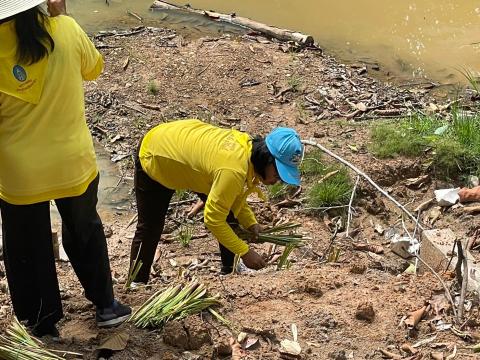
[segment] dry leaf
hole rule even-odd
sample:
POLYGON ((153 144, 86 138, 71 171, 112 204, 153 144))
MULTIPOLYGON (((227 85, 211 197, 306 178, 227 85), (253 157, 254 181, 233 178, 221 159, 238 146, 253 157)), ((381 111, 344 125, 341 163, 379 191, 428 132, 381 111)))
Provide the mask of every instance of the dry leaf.
POLYGON ((100 346, 97 348, 100 349, 116 351, 120 351, 125 349, 129 338, 129 334, 125 331, 120 331, 122 332, 115 333, 110 336, 104 340, 100 346))

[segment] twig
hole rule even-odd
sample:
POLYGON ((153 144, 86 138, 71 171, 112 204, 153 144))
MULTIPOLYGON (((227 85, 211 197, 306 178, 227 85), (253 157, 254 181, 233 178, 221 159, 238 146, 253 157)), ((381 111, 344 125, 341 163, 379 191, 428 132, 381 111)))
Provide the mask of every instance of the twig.
POLYGON ((348 205, 348 211, 346 229, 346 235, 347 239, 349 236, 349 232, 350 224, 352 217, 352 206, 353 200, 355 196, 356 190, 357 187, 359 182, 360 176, 357 176, 356 181, 351 194, 350 201, 348 205))
POLYGON ((466 255, 466 248, 464 252, 463 246, 461 241, 457 241, 458 252, 457 263, 463 262, 463 276, 458 310, 457 323, 461 324, 460 323, 463 317, 464 311, 464 304, 468 282, 468 263, 466 255))
POLYGON ((406 208, 390 195, 378 185, 367 175, 355 166, 316 142, 308 140, 302 140, 303 143, 306 144, 318 147, 319 148, 326 153, 342 163, 347 166, 359 175, 363 177, 383 195, 386 197, 405 213, 417 224, 418 224, 419 228, 423 230, 425 228, 420 224, 419 224, 417 220, 413 214, 409 212, 406 208))
POLYGON ((457 317, 457 313, 454 302, 451 296, 450 292, 445 283, 435 270, 428 264, 418 255, 414 255, 422 264, 430 270, 435 277, 439 280, 441 284, 444 288, 447 298, 451 304, 452 306, 452 310, 454 314, 455 317, 457 317))

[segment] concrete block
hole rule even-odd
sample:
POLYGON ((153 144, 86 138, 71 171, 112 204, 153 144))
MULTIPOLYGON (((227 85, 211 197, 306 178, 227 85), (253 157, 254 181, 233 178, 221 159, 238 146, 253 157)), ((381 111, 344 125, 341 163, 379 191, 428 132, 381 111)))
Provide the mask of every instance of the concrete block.
MULTIPOLYGON (((457 262, 457 248, 453 249, 454 242, 457 237, 450 229, 434 229, 422 231, 422 240, 420 250, 420 257, 437 272, 440 274, 445 271, 452 255, 452 250, 455 255, 453 258, 448 270, 454 270, 457 262)), ((468 269, 469 273, 468 290, 480 292, 480 266, 470 252, 467 252, 468 269)), ((420 272, 430 271, 425 266, 420 265, 420 272)), ((465 247, 465 241, 462 242, 465 247)))

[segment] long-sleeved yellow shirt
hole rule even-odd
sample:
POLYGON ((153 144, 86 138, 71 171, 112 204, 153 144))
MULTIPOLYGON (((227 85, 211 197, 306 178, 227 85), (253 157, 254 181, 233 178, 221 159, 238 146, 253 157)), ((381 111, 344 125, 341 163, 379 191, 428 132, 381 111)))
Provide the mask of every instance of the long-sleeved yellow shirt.
POLYGON ((139 156, 142 167, 149 177, 170 189, 186 189, 209 195, 204 210, 204 223, 222 245, 234 253, 241 256, 248 252, 249 248, 247 244, 236 235, 226 221, 229 210, 233 213, 243 227, 248 228, 252 225, 257 223, 253 212, 246 202, 248 194, 257 190, 256 185, 259 181, 254 178, 254 171, 250 158, 252 149, 249 135, 235 130, 222 129, 203 122, 199 120, 190 119, 175 121, 159 125, 148 132, 143 139, 140 149, 139 156))

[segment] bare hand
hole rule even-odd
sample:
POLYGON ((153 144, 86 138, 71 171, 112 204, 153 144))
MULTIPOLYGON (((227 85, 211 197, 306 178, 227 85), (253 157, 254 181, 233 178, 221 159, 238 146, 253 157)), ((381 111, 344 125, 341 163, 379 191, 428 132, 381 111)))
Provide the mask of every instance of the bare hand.
POLYGON ((204 203, 202 200, 198 200, 195 205, 191 208, 187 214, 187 218, 192 218, 204 207, 204 203))
POLYGON ((248 229, 251 234, 250 242, 258 242, 259 235, 263 228, 260 224, 257 223, 249 227, 249 229, 248 229))
POLYGON ((265 267, 266 263, 264 259, 256 252, 252 249, 250 249, 246 254, 242 256, 242 259, 245 265, 249 268, 253 269, 258 270, 265 267))
POLYGON ((60 15, 67 15, 66 6, 66 0, 47 0, 47 5, 48 11, 51 17, 54 17, 60 15))

